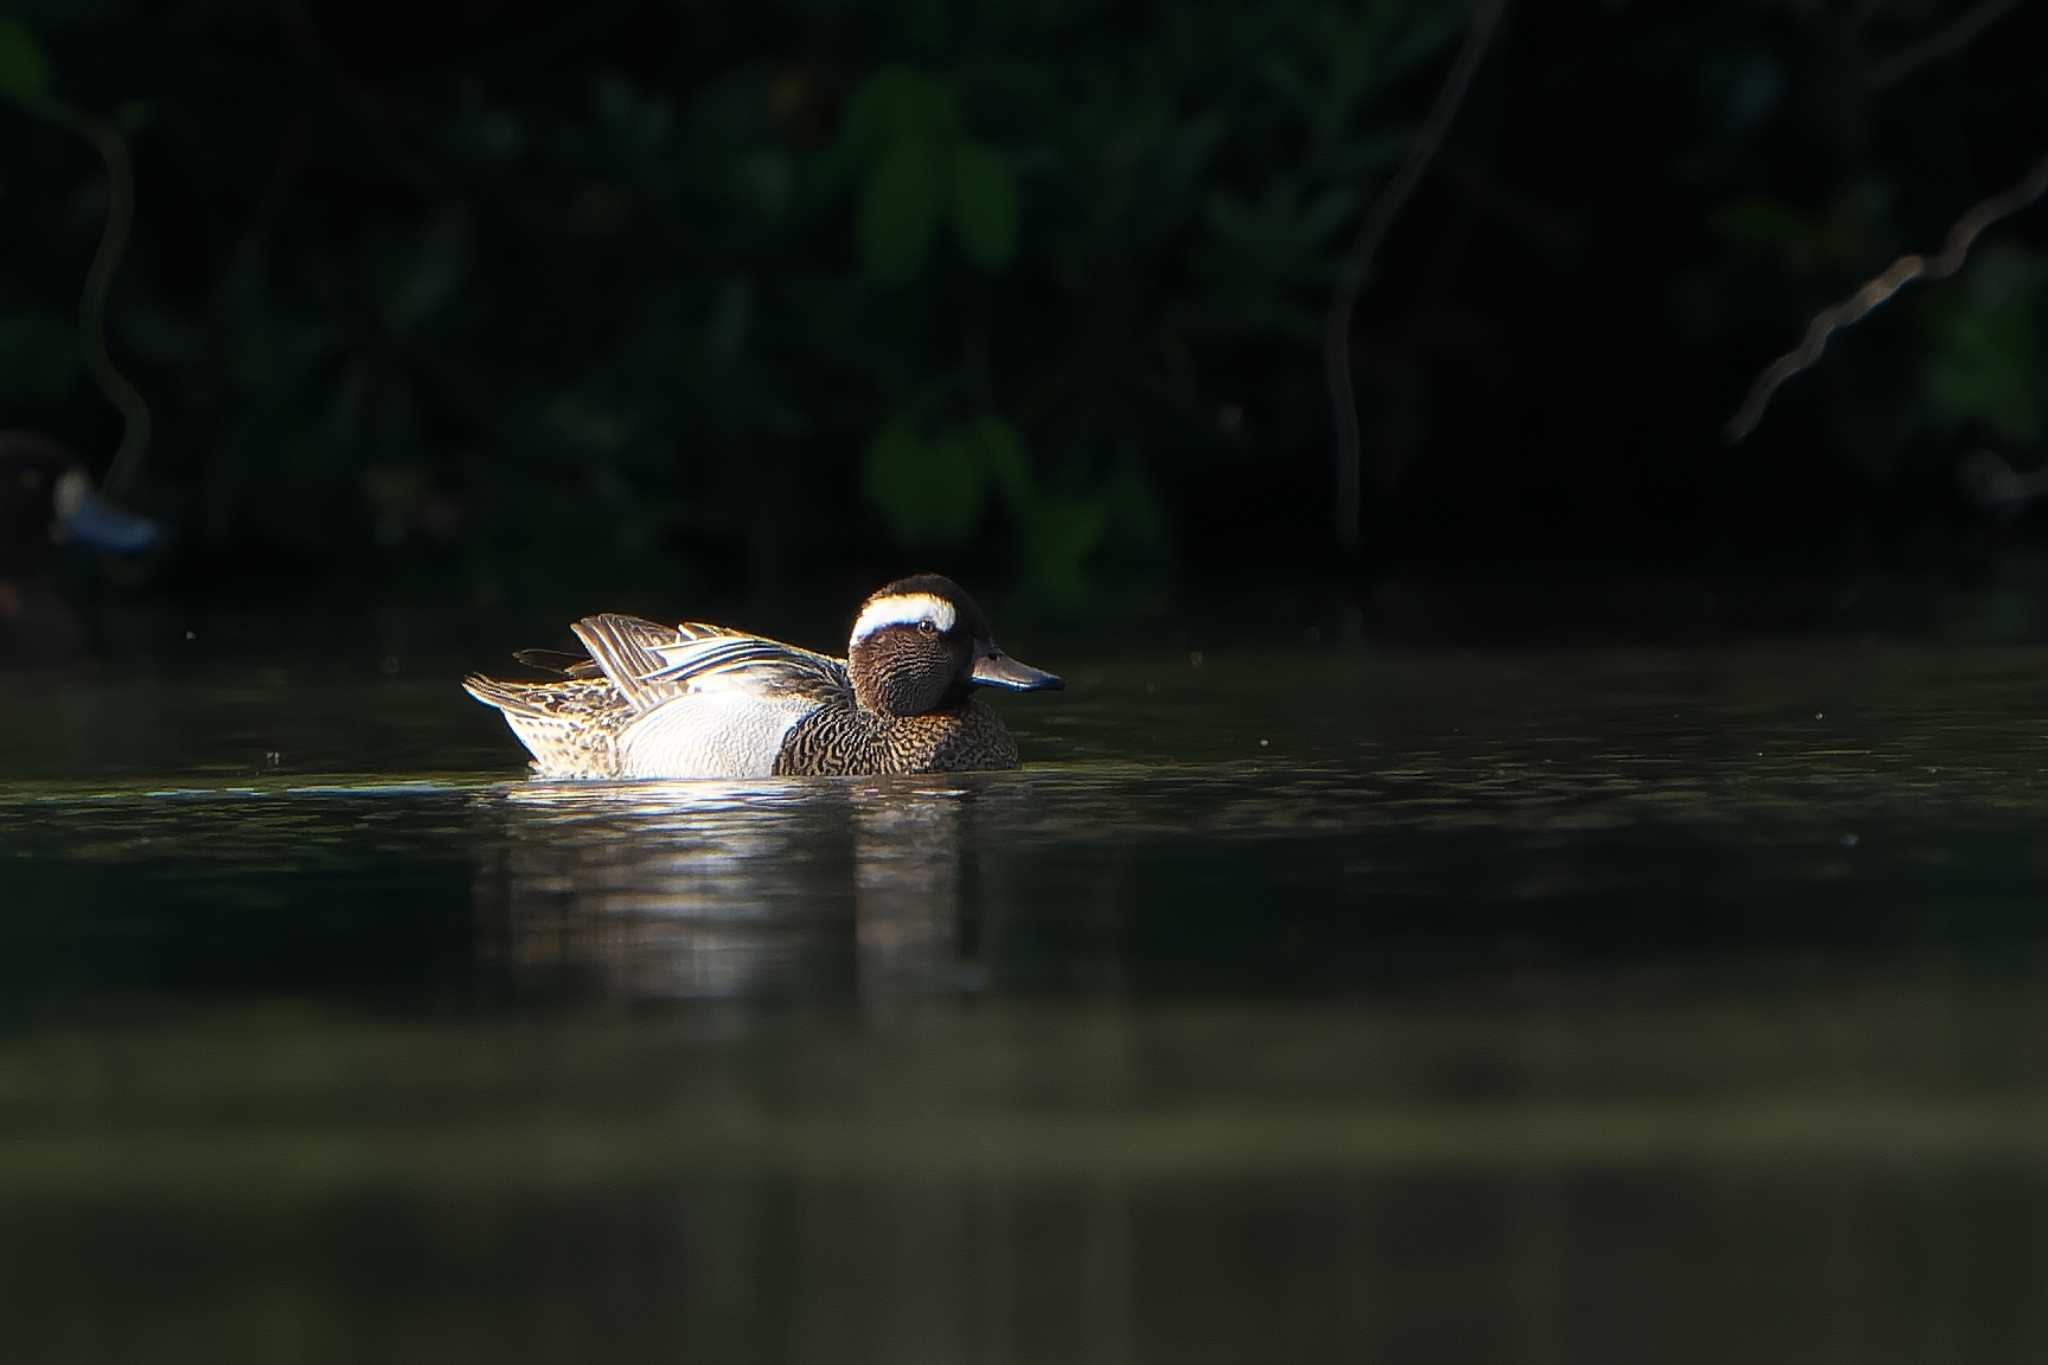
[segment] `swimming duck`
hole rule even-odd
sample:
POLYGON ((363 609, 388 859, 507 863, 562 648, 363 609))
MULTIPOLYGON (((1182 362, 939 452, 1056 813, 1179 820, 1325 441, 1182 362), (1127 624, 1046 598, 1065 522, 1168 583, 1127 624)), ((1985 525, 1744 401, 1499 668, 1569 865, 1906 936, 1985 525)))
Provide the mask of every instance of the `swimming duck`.
POLYGON ((48 576, 62 544, 73 541, 116 553, 136 554, 157 544, 161 536, 153 522, 119 509, 96 492, 83 462, 55 440, 31 431, 0 431, 0 664, 47 664, 67 662, 84 652, 85 631, 48 576))
POLYGON ((923 574, 894 581, 868 596, 856 615, 845 660, 720 626, 688 623, 672 627, 617 613, 586 617, 571 628, 589 657, 523 650, 515 657, 558 674, 545 681, 505 681, 472 674, 463 684, 471 696, 499 710, 532 757, 534 774, 546 778, 674 778, 919 773, 1015 768, 1019 752, 996 713, 972 695, 977 688, 1029 691, 1061 689, 1062 679, 1012 659, 997 647, 985 616, 963 589, 941 575, 923 574))

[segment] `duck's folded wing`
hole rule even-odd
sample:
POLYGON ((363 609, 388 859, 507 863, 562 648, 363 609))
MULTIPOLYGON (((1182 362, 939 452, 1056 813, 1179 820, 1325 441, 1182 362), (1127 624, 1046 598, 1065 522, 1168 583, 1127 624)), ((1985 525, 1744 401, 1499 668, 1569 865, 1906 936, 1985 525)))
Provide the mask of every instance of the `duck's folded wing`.
POLYGON ((685 693, 716 687, 733 687, 768 694, 827 695, 850 688, 843 662, 815 652, 726 628, 688 622, 672 628, 630 616, 603 614, 578 621, 572 629, 597 666, 639 710, 648 710, 685 693))
MULTIPOLYGON (((691 623, 671 628, 633 617, 614 614, 604 617, 592 617, 593 629, 616 634, 627 642, 651 643, 658 649, 663 641, 699 639, 708 636, 728 637, 743 634, 729 628, 691 623)), ((544 648, 526 648, 513 651, 513 658, 530 667, 569 678, 601 678, 605 673, 588 653, 576 653, 544 648)))

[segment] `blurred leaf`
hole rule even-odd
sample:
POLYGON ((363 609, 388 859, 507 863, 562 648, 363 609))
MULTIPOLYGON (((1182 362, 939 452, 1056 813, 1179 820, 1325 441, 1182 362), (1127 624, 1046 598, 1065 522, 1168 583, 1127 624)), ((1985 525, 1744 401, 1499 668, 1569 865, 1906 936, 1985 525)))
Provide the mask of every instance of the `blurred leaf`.
POLYGON ((1278 53, 1266 53, 1261 56, 1252 68, 1271 88, 1273 94, 1290 105, 1299 108, 1308 108, 1314 103, 1316 86, 1304 77, 1296 64, 1286 56, 1278 53))
POLYGON ((978 445, 958 431, 935 439, 922 437, 906 424, 898 423, 885 428, 869 443, 863 473, 863 490, 898 545, 905 548, 952 547, 968 542, 978 527, 987 500, 989 479, 978 445))
POLYGON ((1219 327, 1252 330, 1310 343, 1321 331, 1322 294, 1340 242, 1336 232, 1347 224, 1351 202, 1349 190, 1334 190, 1310 207, 1302 205, 1298 184, 1290 178, 1278 178, 1268 184, 1264 196, 1255 203, 1218 189, 1204 204, 1203 222, 1207 232, 1194 248, 1191 261, 1208 290, 1208 303, 1219 327))
MULTIPOLYGON (((1127 456, 1118 459, 1113 470, 1051 492, 1031 488, 1013 514, 1020 533, 1022 565, 1034 591, 1071 604, 1100 600, 1094 588, 1110 578, 1128 583, 1155 575, 1169 548, 1166 510, 1137 459, 1127 456)), ((1002 429, 1008 427, 998 419, 983 419, 1002 429)))
POLYGON ((1036 518, 1026 527, 1025 550, 1027 572, 1041 589, 1072 601, 1086 595, 1088 580, 1085 563, 1103 540, 1109 524, 1110 506, 1103 498, 1050 495, 1038 500, 1036 518))
POLYGON ((576 392, 563 392, 555 395, 544 407, 541 414, 550 437, 565 443, 573 449, 614 454, 626 448, 640 433, 631 414, 621 411, 616 404, 606 403, 576 392))
POLYGON ((46 53, 39 41, 17 21, 0 18, 0 95, 24 102, 37 100, 47 95, 53 83, 52 69, 46 53))
POLYGON ((918 276, 927 258, 940 213, 939 165, 934 146, 927 138, 902 136, 890 144, 864 190, 857 223, 857 237, 863 269, 872 278, 886 284, 902 284, 918 276))
POLYGON ((493 105, 487 101, 480 81, 472 74, 459 82, 459 102, 442 126, 442 139, 459 157, 497 163, 511 162, 526 149, 528 139, 526 122, 510 109, 493 105))
POLYGON ((1863 270, 1870 260, 1886 214, 1886 193, 1879 185, 1863 180, 1840 193, 1819 213, 1762 197, 1737 201, 1716 211, 1710 220, 1717 235, 1725 241, 1777 258, 1795 273, 1863 270))
POLYGON ((787 216, 795 183, 790 157, 781 151, 761 151, 743 157, 736 168, 736 177, 748 204, 757 216, 770 223, 778 223, 787 216))
POLYGON ((981 143, 964 141, 955 147, 952 159, 952 223, 967 260, 986 272, 995 273, 1007 267, 1015 256, 1018 238, 1018 200, 1014 176, 999 154, 981 143))
POLYGON ((592 88, 593 112, 600 126, 630 150, 648 151, 661 147, 673 130, 675 110, 668 96, 641 90, 631 79, 617 72, 604 72, 595 77, 592 88))
POLYGON ((1949 428, 1973 420, 2014 444, 2035 444, 2048 434, 2048 419, 2040 377, 2048 365, 2048 348, 2042 340, 2048 323, 2048 260, 2013 246, 1988 249, 1969 271, 1958 298, 1937 312, 1921 371, 1922 390, 1939 425, 1949 428))
POLYGON ((971 422, 966 429, 967 438, 977 447, 981 460, 1013 514, 1019 517, 1028 515, 1035 492, 1034 482, 1027 457, 1024 438, 1014 425, 999 416, 987 413, 971 422))
POLYGON ((127 137, 132 137, 148 128, 156 119, 159 105, 154 101, 143 99, 130 99, 122 102, 109 113, 108 120, 116 132, 127 137))
POLYGON ((956 101, 950 89, 925 73, 904 64, 890 64, 877 69, 861 82, 846 99, 832 153, 845 169, 855 170, 875 162, 906 138, 942 139, 957 127, 956 101))
POLYGON ((382 313, 393 333, 404 334, 426 322, 452 302, 467 279, 472 265, 473 247, 469 216, 460 212, 444 212, 420 228, 407 243, 386 248, 390 254, 380 262, 382 313))
POLYGON ((893 109, 897 136, 920 136, 938 140, 949 139, 958 133, 959 121, 956 96, 950 84, 921 72, 912 71, 909 78, 899 84, 893 109))
POLYGON ((1774 199, 1750 197, 1727 204, 1715 211, 1710 220, 1713 230, 1723 241, 1780 255, 1796 268, 1802 270, 1811 269, 1813 252, 1806 245, 1819 237, 1820 227, 1812 215, 1774 199))
POLYGON ((1123 464, 1105 485, 1104 495, 1112 513, 1118 543, 1142 556, 1162 553, 1166 547, 1169 535, 1165 508, 1156 491, 1135 461, 1123 464))
POLYGON ((856 86, 843 104, 836 142, 838 152, 852 164, 859 164, 875 157, 884 146, 893 141, 902 123, 900 111, 910 98, 904 91, 907 84, 920 78, 911 69, 900 65, 889 65, 878 69, 856 86))

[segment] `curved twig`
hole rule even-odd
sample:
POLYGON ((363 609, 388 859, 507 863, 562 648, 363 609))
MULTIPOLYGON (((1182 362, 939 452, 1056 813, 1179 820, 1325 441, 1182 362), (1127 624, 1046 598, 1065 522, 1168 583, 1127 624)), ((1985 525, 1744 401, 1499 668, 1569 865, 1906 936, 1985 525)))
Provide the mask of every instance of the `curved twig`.
POLYGON ((28 113, 82 137, 98 151, 108 173, 108 211, 102 234, 85 279, 80 302, 80 331, 85 361, 97 387, 123 418, 123 436, 103 484, 109 493, 119 495, 131 483, 147 453, 151 436, 151 415, 146 399, 114 362, 106 338, 106 310, 114 279, 126 249, 134 217, 134 176, 126 138, 111 121, 84 113, 54 96, 43 94, 17 101, 28 113))
POLYGON ((1902 256, 1844 300, 1815 314, 1800 346, 1776 359, 1757 376, 1740 408, 1723 428, 1729 443, 1740 442, 1755 430, 1779 386, 1817 361, 1833 332, 1858 322, 1914 280, 1938 281, 1953 275, 1962 267, 1977 237, 1990 226, 2029 205, 2048 191, 2048 157, 2041 159, 2018 183, 1970 208, 1951 228, 1939 253, 1931 258, 1912 253, 1902 256))
POLYGON ((1357 298, 1370 275, 1374 257, 1434 157, 1466 95, 1506 7, 1506 0, 1480 0, 1460 51, 1402 167, 1370 209, 1347 256, 1325 321, 1325 366, 1334 422, 1335 528, 1341 548, 1354 553, 1360 546, 1360 428, 1351 369, 1351 334, 1357 298))
POLYGON ((134 217, 134 175, 125 137, 104 120, 85 119, 81 129, 92 142, 106 164, 109 180, 108 216, 100 242, 88 271, 81 298, 80 317, 87 364, 103 393, 123 416, 123 436, 105 480, 106 491, 118 496, 128 489, 148 452, 151 436, 151 415, 146 399, 114 362, 106 340, 106 309, 114 278, 126 249, 134 217))
POLYGON ((1881 90, 1901 81, 1923 66, 1962 50, 1987 28, 2018 6, 2019 0, 1983 0, 1949 25, 1872 66, 1866 74, 1866 82, 1871 90, 1881 90))

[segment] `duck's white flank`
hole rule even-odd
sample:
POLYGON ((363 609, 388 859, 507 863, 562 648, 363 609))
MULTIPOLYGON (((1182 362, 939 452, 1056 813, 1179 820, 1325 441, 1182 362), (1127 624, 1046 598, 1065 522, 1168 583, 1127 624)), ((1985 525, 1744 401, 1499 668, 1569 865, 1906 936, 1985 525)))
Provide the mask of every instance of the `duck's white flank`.
POLYGON ((816 699, 756 694, 743 686, 713 684, 697 686, 636 719, 620 733, 618 744, 619 776, 635 778, 719 777, 756 777, 772 775, 787 732, 817 706, 816 699))
POLYGON ((874 599, 866 605, 854 625, 851 637, 852 641, 860 641, 878 629, 892 625, 914 625, 930 619, 941 632, 952 630, 957 620, 954 605, 943 598, 925 593, 901 593, 874 599))

